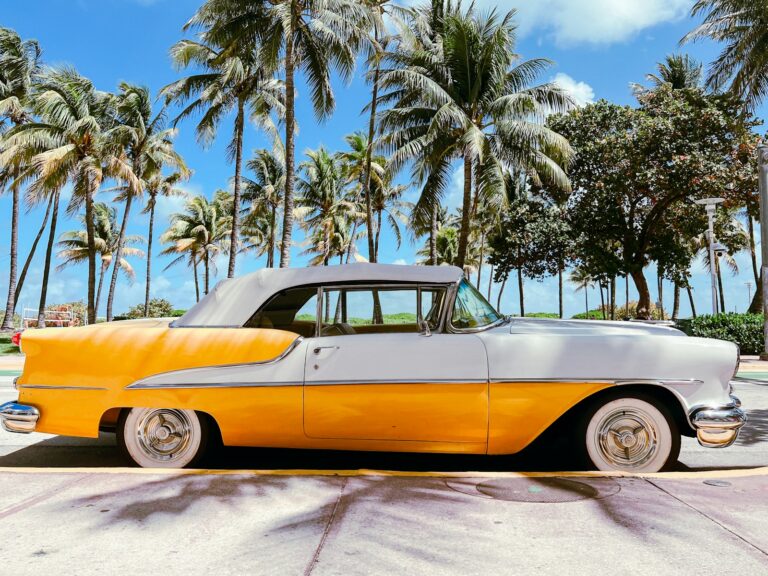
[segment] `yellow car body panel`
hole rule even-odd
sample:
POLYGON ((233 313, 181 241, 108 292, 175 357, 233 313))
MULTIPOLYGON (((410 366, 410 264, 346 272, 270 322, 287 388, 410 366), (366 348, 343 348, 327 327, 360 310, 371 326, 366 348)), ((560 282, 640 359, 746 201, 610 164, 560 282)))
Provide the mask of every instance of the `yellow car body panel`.
POLYGON ((119 408, 144 407, 190 409, 207 413, 217 421, 225 445, 323 449, 494 454, 516 453, 530 443, 561 415, 588 396, 610 385, 603 383, 416 383, 313 386, 294 385, 180 388, 128 388, 137 381, 163 373, 187 369, 269 362, 280 357, 298 338, 297 334, 270 329, 222 328, 168 328, 168 322, 151 320, 98 325, 82 328, 25 331, 22 344, 26 359, 24 371, 17 381, 20 402, 37 408, 41 414, 35 431, 72 436, 97 437, 104 415, 119 408), (305 422, 304 405, 310 399, 313 404, 313 422, 305 422))

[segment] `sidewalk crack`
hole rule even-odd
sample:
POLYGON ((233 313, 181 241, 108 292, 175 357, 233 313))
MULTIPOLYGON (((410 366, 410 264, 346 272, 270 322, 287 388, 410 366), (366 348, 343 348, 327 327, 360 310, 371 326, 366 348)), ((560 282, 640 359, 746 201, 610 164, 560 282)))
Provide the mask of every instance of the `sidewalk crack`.
POLYGON ((311 560, 305 569, 304 576, 310 576, 319 560, 319 557, 327 540, 341 504, 348 478, 345 475, 342 480, 337 498, 330 515, 320 540, 311 560))

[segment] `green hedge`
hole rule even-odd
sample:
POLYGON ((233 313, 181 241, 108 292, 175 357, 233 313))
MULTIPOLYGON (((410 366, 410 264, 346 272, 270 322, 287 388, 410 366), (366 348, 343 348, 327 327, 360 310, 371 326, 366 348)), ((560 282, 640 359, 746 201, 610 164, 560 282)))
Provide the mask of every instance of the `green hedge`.
POLYGON ((759 354, 764 349, 763 322, 763 314, 747 314, 727 313, 725 314, 700 316, 696 318, 678 322, 678 327, 690 336, 720 339, 736 343, 740 346, 741 353, 751 355, 759 354))

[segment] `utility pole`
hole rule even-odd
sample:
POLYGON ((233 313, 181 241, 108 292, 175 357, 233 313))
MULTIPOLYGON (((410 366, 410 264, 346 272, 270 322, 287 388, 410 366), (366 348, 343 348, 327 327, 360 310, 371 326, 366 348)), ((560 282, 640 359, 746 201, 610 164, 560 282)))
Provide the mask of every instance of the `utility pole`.
MULTIPOLYGON (((760 206, 761 246, 762 307, 764 315, 764 337, 768 337, 768 309, 766 305, 768 302, 768 146, 763 142, 757 147, 757 153, 759 180, 760 206)), ((763 351, 760 355, 761 360, 768 360, 768 350, 764 344, 763 351)))
POLYGON ((748 290, 747 311, 748 311, 752 298, 751 290, 753 285, 752 282, 747 281, 745 284, 748 290))
POLYGON ((709 256, 711 280, 712 304, 712 315, 718 314, 717 292, 716 269, 716 256, 714 230, 714 221, 717 204, 724 202, 724 198, 707 198, 705 199, 697 200, 696 203, 705 207, 706 213, 708 220, 708 234, 709 256))

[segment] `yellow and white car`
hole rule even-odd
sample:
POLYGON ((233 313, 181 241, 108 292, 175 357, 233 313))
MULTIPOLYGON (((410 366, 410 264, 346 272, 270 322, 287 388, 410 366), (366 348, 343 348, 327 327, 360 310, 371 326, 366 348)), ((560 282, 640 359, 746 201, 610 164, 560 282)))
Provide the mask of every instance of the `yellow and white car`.
POLYGON ((113 322, 89 327, 25 331, 20 344, 27 360, 17 383, 19 400, 0 407, 5 430, 96 437, 101 429, 116 430, 119 445, 134 462, 145 467, 183 467, 198 464, 214 433, 228 446, 487 454, 511 454, 520 451, 556 423, 568 425, 565 431, 596 468, 603 470, 659 471, 677 461, 681 435, 696 436, 705 447, 732 445, 746 417, 730 393, 730 381, 738 365, 738 347, 726 342, 688 337, 673 328, 634 323, 513 319, 502 317, 463 276, 460 268, 354 264, 345 266, 266 270, 222 282, 180 319, 113 322))

